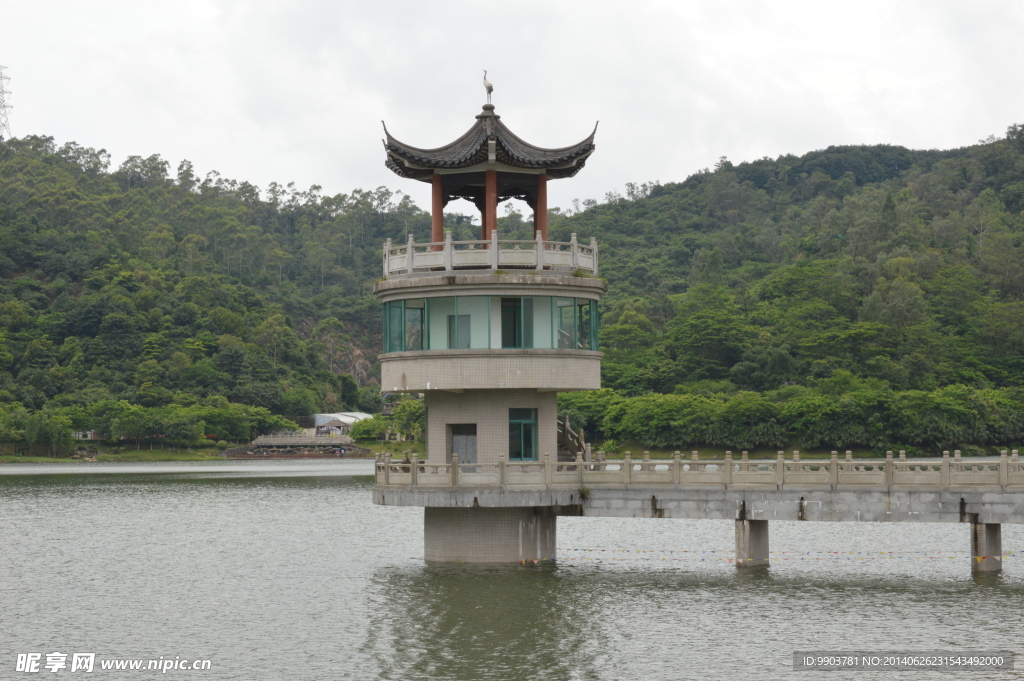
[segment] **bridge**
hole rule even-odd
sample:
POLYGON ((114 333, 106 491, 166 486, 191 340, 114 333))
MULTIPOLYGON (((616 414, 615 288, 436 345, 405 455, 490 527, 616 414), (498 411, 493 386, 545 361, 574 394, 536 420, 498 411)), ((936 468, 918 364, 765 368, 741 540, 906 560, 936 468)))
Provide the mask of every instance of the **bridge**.
MULTIPOLYGON (((932 459, 909 458, 889 452, 884 459, 854 459, 849 451, 842 457, 834 451, 829 459, 801 459, 798 451, 788 457, 780 451, 775 459, 751 459, 745 451, 737 458, 727 451, 721 459, 700 459, 695 452, 686 458, 679 451, 670 459, 635 458, 609 459, 600 451, 593 460, 585 460, 581 452, 574 461, 559 461, 549 455, 532 462, 508 461, 502 456, 497 463, 443 463, 397 460, 387 453, 376 458, 375 504, 421 506, 443 523, 426 523, 429 560, 431 526, 450 528, 432 541, 445 547, 446 555, 458 554, 460 541, 478 555, 485 539, 460 520, 460 509, 473 509, 476 515, 516 508, 529 510, 535 516, 551 516, 552 530, 555 516, 732 519, 736 525, 736 566, 767 566, 769 549, 768 521, 970 522, 973 572, 997 572, 1002 564, 1001 523, 1024 523, 1024 465, 1016 449, 994 458, 963 458, 958 451, 932 459)), ((510 547, 495 546, 491 551, 499 554, 510 547)))

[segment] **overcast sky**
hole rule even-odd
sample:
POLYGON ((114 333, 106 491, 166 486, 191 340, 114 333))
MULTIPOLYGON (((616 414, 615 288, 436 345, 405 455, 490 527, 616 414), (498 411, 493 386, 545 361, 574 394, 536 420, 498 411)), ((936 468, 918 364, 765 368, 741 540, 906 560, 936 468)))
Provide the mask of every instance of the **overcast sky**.
MULTIPOLYGON (((109 150, 116 166, 128 156, 159 154, 175 167, 186 157, 201 175, 211 170, 265 187, 272 181, 322 186, 325 195, 382 185, 409 193, 421 207, 429 208, 429 186, 395 176, 383 166, 381 119, 399 140, 421 147, 440 146, 464 133, 485 101, 481 71, 488 68, 496 111, 513 131, 538 146, 566 146, 586 137, 598 119, 597 150, 578 177, 550 184, 550 206, 568 206, 573 198, 599 198, 631 181, 678 181, 726 156, 734 162, 847 144, 891 143, 919 149, 966 146, 1024 120, 1024 1, 768 2, 479 1, 355 2, 340 0, 11 1, 3 3, 0 24, 0 64, 7 66, 11 126, 14 136, 38 134, 109 150)), ((457 202, 449 209, 472 213, 472 204, 457 202)))

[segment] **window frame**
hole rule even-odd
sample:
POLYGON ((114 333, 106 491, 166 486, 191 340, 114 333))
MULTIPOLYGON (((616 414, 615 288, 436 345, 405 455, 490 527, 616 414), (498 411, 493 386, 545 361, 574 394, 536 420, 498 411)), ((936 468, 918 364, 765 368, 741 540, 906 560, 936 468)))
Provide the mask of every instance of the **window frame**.
POLYGON ((508 461, 531 462, 539 461, 538 442, 538 410, 534 408, 509 408, 508 412, 509 434, 509 442, 508 461), (533 455, 529 458, 521 456, 513 458, 513 442, 514 430, 518 431, 519 445, 519 451, 524 453, 526 441, 524 434, 526 427, 530 427, 531 436, 530 441, 530 448, 533 455), (520 412, 527 411, 531 413, 529 418, 513 418, 513 412, 520 412))

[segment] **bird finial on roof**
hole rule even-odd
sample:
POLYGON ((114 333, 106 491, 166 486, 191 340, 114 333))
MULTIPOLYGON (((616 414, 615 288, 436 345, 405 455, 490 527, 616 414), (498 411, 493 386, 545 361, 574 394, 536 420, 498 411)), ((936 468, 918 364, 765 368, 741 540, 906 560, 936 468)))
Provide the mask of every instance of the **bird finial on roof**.
POLYGON ((484 70, 483 84, 485 88, 487 95, 487 103, 490 104, 491 102, 491 94, 493 91, 493 86, 487 79, 487 70, 484 70))

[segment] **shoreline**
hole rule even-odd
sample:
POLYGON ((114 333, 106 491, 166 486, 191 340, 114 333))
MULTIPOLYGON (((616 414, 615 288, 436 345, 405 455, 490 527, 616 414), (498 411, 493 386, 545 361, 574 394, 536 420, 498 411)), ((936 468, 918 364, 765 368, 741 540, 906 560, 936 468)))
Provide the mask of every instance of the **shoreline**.
POLYGON ((374 457, 370 456, 356 457, 331 457, 273 456, 235 457, 230 458, 221 456, 191 455, 140 458, 131 456, 109 455, 103 455, 95 459, 81 459, 69 458, 0 456, 0 464, 77 464, 164 462, 199 462, 214 461, 218 462, 263 460, 272 461, 300 460, 304 461, 325 460, 346 460, 373 461, 374 457))

